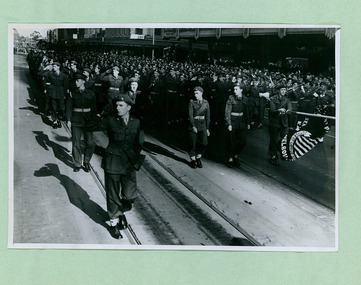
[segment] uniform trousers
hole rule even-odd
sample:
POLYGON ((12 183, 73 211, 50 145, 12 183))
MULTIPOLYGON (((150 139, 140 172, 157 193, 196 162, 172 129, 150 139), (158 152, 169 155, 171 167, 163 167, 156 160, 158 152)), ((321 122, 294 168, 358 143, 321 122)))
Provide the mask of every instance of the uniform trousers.
POLYGON ((48 113, 50 110, 50 100, 48 92, 47 92, 45 93, 44 94, 44 112, 48 113))
POLYGON ((281 127, 269 126, 270 140, 268 155, 273 156, 279 157, 277 155, 277 152, 281 152, 281 141, 288 133, 288 127, 281 127))
POLYGON ((131 210, 131 203, 133 203, 137 197, 136 171, 132 170, 127 170, 127 174, 112 174, 105 172, 105 185, 106 193, 107 209, 110 219, 115 219, 120 216, 125 212, 131 210))
POLYGON ((206 147, 208 143, 207 131, 205 130, 198 130, 198 132, 196 133, 192 131, 189 132, 189 137, 190 149, 189 153, 190 157, 198 155, 198 154, 203 155, 206 149, 206 147))
POLYGON ((52 121, 56 121, 59 120, 64 119, 65 111, 65 104, 64 99, 57 99, 51 98, 51 115, 52 121))
POLYGON ((236 155, 240 154, 245 147, 246 145, 246 129, 244 128, 239 128, 235 129, 232 129, 232 131, 227 131, 227 138, 228 142, 227 143, 227 157, 232 158, 236 155))
POLYGON ((95 149, 95 143, 93 137, 93 132, 91 132, 84 130, 84 127, 79 127, 71 125, 72 137, 72 152, 73 162, 75 167, 81 167, 82 163, 82 154, 81 139, 83 135, 84 137, 85 146, 84 151, 84 163, 89 163, 95 149))
POLYGON ((263 124, 264 122, 264 117, 265 113, 266 105, 261 105, 261 103, 258 107, 258 122, 259 124, 263 124))

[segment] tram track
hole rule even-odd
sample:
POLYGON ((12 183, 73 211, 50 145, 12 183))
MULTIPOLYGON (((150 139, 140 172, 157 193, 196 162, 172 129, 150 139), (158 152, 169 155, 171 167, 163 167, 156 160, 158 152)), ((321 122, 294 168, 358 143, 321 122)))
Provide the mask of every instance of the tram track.
POLYGON ((243 235, 253 246, 263 246, 258 241, 253 238, 250 234, 231 219, 229 218, 220 210, 212 203, 206 199, 196 191, 196 189, 188 183, 183 180, 167 166, 159 160, 153 155, 152 156, 151 151, 146 148, 144 148, 150 158, 160 166, 175 179, 180 183, 187 189, 196 197, 203 203, 212 211, 216 214, 223 220, 237 231, 243 235))

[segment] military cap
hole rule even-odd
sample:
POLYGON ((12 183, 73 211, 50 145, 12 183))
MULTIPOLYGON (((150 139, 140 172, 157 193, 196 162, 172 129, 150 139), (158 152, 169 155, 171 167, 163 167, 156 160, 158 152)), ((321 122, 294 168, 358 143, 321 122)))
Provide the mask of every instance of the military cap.
POLYGON ((199 91, 203 93, 204 92, 202 87, 198 86, 197 86, 192 90, 195 91, 199 91))
POLYGON ((86 80, 86 76, 78 72, 76 74, 75 72, 74 78, 75 80, 79 79, 86 80))
POLYGON ((122 102, 122 101, 128 104, 129 105, 133 105, 133 102, 129 96, 125 94, 123 94, 116 96, 112 101, 113 105, 115 105, 117 101, 118 102, 122 102))
POLYGON ((82 71, 89 73, 90 75, 91 71, 89 68, 84 68, 84 70, 82 71))
POLYGON ((322 85, 327 86, 328 86, 327 82, 323 81, 321 81, 320 84, 320 86, 324 86, 322 85))
POLYGON ((287 88, 287 85, 282 82, 283 83, 281 83, 276 87, 279 89, 283 88, 287 88))
POLYGON ((77 65, 77 62, 73 60, 72 59, 71 64, 77 65))
POLYGON ((119 71, 120 70, 118 66, 111 67, 113 68, 111 69, 115 70, 119 71))
POLYGON ((129 84, 130 84, 134 82, 138 82, 138 79, 134 77, 133 77, 129 79, 129 84))
POLYGON ((53 65, 56 65, 60 67, 62 65, 58 62, 53 62, 52 66, 53 65))

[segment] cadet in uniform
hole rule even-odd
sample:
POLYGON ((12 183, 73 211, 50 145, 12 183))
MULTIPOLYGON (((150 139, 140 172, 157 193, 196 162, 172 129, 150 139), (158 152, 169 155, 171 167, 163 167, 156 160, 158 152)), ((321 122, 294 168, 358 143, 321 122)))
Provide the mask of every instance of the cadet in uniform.
POLYGON ((53 62, 53 71, 45 71, 44 75, 46 78, 46 82, 49 83, 48 88, 43 92, 49 92, 49 95, 51 107, 51 116, 53 123, 53 129, 61 128, 61 124, 60 120, 64 119, 65 115, 65 96, 68 89, 69 82, 67 77, 64 73, 60 71, 60 66, 61 66, 59 62, 53 62))
POLYGON ((78 172, 81 168, 82 164, 81 137, 84 135, 85 146, 84 151, 84 161, 83 165, 86 172, 90 172, 90 161, 94 151, 95 147, 93 136, 93 132, 87 130, 87 126, 93 122, 94 122, 96 115, 96 99, 93 91, 85 87, 86 77, 82 74, 79 73, 74 75, 76 89, 72 93, 72 97, 67 100, 66 113, 68 127, 71 127, 72 137, 72 152, 74 168, 73 171, 78 172))
POLYGON ((139 170, 142 160, 144 156, 140 154, 144 140, 144 135, 140 128, 140 120, 129 115, 133 103, 128 95, 120 95, 114 98, 112 102, 114 113, 108 117, 102 118, 99 124, 97 124, 99 129, 107 130, 109 139, 109 143, 105 151, 105 155, 102 162, 102 167, 105 173, 105 185, 106 191, 107 209, 110 220, 110 232, 113 237, 118 239, 122 237, 120 230, 126 228, 128 224, 124 213, 130 210, 138 195, 135 170, 139 170))
POLYGON ((288 133, 288 115, 292 110, 291 103, 289 99, 285 95, 287 91, 286 86, 283 84, 279 86, 279 94, 270 98, 269 123, 270 142, 268 154, 270 155, 270 163, 274 165, 279 165, 278 158, 278 151, 281 151, 280 146, 281 141, 288 133))
POLYGON ((233 87, 233 94, 229 96, 226 104, 225 115, 226 124, 228 132, 227 139, 227 146, 226 150, 228 159, 227 166, 231 168, 235 166, 239 168, 240 164, 238 156, 242 151, 246 145, 247 141, 246 132, 246 119, 244 119, 248 117, 248 98, 242 95, 243 88, 237 83, 233 87))
POLYGON ((231 168, 240 166, 240 163, 238 159, 238 156, 242 151, 246 145, 246 119, 248 116, 248 98, 242 95, 243 90, 237 82, 233 88, 234 94, 230 95, 226 103, 225 112, 225 119, 228 132, 227 137, 227 146, 226 151, 228 159, 227 166, 231 168))
POLYGON ((119 95, 124 93, 124 85, 125 83, 123 78, 119 73, 120 69, 116 66, 115 66, 111 69, 113 70, 108 70, 100 75, 101 79, 108 84, 109 89, 108 90, 107 97, 107 101, 110 105, 111 104, 113 99, 119 95))
POLYGON ((207 100, 203 99, 203 88, 197 86, 193 89, 196 100, 190 100, 188 111, 190 127, 189 125, 189 133, 190 149, 189 153, 191 161, 189 165, 193 168, 203 168, 201 158, 205 151, 206 147, 208 143, 208 137, 210 134, 209 130, 210 120, 210 108, 209 104, 207 100))

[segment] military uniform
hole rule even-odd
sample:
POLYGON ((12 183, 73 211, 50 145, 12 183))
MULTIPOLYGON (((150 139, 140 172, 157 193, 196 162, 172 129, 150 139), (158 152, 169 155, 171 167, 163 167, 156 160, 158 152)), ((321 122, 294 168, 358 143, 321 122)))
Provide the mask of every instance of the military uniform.
POLYGON ((210 120, 210 107, 208 101, 204 99, 199 101, 195 100, 190 100, 188 109, 189 127, 189 137, 190 149, 189 153, 190 157, 196 157, 199 159, 204 153, 208 144, 208 139, 207 130, 209 130, 210 120), (198 131, 194 133, 194 127, 198 131))
POLYGON ((96 100, 94 92, 88 89, 80 90, 77 88, 72 92, 72 97, 67 100, 66 113, 67 121, 71 121, 72 141, 72 152, 74 168, 74 171, 78 171, 82 165, 82 154, 81 137, 84 136, 85 147, 84 150, 84 163, 85 171, 90 171, 89 163, 93 154, 95 147, 92 131, 87 130, 88 125, 94 123, 96 115, 96 100))
MULTIPOLYGON (((132 203, 136 200, 138 193, 136 181, 136 174, 135 170, 139 170, 140 164, 140 153, 144 140, 144 136, 143 132, 140 128, 140 123, 139 119, 129 116, 126 123, 123 118, 116 115, 112 115, 101 119, 96 128, 106 130, 108 134, 109 142, 102 161, 102 167, 105 173, 105 182, 107 206, 108 214, 112 223, 118 220, 123 221, 123 227, 126 226, 124 212, 128 211, 132 208, 132 203)), ((117 101, 125 101, 129 105, 132 103, 127 95, 121 95, 118 100, 116 97, 113 101, 113 108, 117 101)), ((112 224, 116 230, 119 225, 112 224)))
POLYGON ((105 82, 108 86, 107 99, 107 101, 110 105, 114 98, 124 93, 124 87, 125 83, 123 77, 119 75, 116 77, 112 74, 101 73, 101 80, 105 82))
POLYGON ((234 162, 228 164, 229 167, 238 166, 238 159, 233 160, 233 158, 237 158, 238 154, 240 154, 246 145, 246 131, 247 127, 246 123, 246 119, 248 116, 248 98, 244 96, 239 97, 233 94, 228 97, 225 109, 225 116, 226 126, 229 128, 231 126, 232 131, 228 131, 227 138, 227 146, 226 151, 227 157, 234 162))
POLYGON ((280 149, 280 143, 283 138, 288 135, 288 115, 292 110, 291 103, 288 98, 281 95, 277 95, 270 98, 269 123, 270 142, 269 147, 268 153, 271 157, 270 162, 273 164, 277 165, 278 154, 277 154, 280 149), (283 113, 278 110, 284 108, 286 111, 283 113))
POLYGON ((105 94, 104 87, 100 74, 94 74, 93 78, 94 84, 94 91, 95 93, 98 110, 98 112, 104 108, 107 103, 107 100, 105 94))
POLYGON ((152 115, 151 119, 154 123, 158 125, 160 124, 162 119, 163 119, 164 111, 165 109, 163 105, 164 103, 164 83, 162 79, 158 76, 156 77, 152 76, 151 81, 149 88, 149 92, 151 107, 151 111, 152 115))
POLYGON ((61 127, 60 120, 64 119, 65 115, 65 103, 66 93, 68 89, 69 84, 68 77, 62 72, 57 73, 52 71, 43 73, 44 76, 47 83, 50 83, 46 86, 48 87, 49 96, 51 107, 51 116, 53 123, 54 121, 53 128, 61 127))

